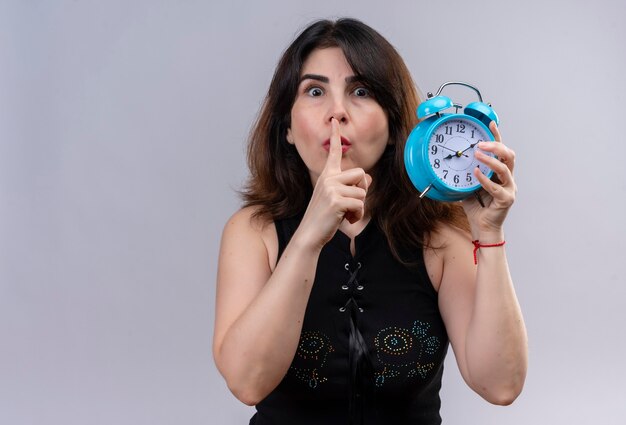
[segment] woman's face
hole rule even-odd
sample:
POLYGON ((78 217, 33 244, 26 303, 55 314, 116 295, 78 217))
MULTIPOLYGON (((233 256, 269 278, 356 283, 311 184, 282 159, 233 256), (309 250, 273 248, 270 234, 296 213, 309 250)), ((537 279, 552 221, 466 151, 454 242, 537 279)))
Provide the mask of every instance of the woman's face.
POLYGON ((359 167, 369 172, 381 157, 389 140, 388 120, 382 107, 370 96, 368 91, 356 78, 341 49, 334 47, 313 50, 304 63, 297 94, 291 113, 291 126, 286 134, 288 142, 294 145, 309 170, 313 185, 324 168, 328 154, 331 131, 331 117, 336 118, 340 124, 343 155, 341 164, 342 170, 359 167))

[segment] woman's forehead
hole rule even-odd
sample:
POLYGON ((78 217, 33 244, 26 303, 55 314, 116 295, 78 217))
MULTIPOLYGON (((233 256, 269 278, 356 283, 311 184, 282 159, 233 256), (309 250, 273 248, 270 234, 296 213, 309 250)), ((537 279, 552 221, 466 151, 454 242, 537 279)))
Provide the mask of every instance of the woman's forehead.
POLYGON ((338 47, 330 47, 328 48, 318 48, 313 50, 308 56, 304 62, 301 71, 301 76, 308 74, 314 74, 323 75, 329 77, 333 76, 326 73, 343 74, 353 75, 354 72, 349 64, 343 51, 338 47))

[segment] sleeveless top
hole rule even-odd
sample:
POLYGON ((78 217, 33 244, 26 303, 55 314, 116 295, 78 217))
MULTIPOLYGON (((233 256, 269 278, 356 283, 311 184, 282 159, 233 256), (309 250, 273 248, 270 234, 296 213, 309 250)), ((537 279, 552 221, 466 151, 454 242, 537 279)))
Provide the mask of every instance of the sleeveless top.
MULTIPOLYGON (((373 218, 355 239, 355 256, 350 252, 350 238, 340 231, 323 247, 318 261, 315 278, 306 310, 298 348, 289 370, 279 385, 255 407, 257 412, 250 421, 251 425, 302 425, 393 424, 432 425, 441 423, 439 394, 448 339, 438 308, 438 298, 426 271, 421 250, 410 259, 420 264, 413 268, 405 267, 393 257, 384 235, 373 218)), ((279 258, 300 223, 300 217, 275 221, 279 245, 279 258)))

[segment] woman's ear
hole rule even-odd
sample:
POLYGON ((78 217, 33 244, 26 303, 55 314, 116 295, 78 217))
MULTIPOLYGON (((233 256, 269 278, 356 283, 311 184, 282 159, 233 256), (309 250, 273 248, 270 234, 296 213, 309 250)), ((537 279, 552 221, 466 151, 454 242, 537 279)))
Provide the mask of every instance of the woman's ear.
POLYGON ((293 145, 294 143, 292 135, 291 130, 289 127, 287 130, 286 139, 288 143, 293 145))

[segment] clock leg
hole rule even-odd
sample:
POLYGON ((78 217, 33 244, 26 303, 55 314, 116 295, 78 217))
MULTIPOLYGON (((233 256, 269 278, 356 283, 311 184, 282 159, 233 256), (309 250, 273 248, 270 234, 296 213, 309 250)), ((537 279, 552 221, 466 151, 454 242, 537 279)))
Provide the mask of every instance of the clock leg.
POLYGON ((432 183, 426 187, 421 193, 419 196, 420 199, 424 197, 428 191, 432 188, 433 184, 432 183))

